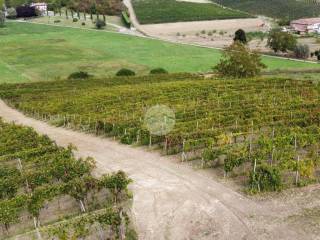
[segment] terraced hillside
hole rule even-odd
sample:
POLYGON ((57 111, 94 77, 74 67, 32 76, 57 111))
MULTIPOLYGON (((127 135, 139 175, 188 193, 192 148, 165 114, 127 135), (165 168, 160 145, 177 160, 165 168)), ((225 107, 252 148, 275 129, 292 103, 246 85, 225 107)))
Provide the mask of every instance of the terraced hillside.
POLYGON ((79 239, 103 237, 113 239, 120 234, 119 227, 123 226, 125 236, 136 236, 130 226, 128 219, 124 219, 128 207, 126 203, 129 198, 127 191, 127 186, 130 182, 125 173, 121 172, 103 176, 99 179, 93 177, 92 172, 94 168, 94 160, 90 158, 84 159, 76 159, 72 152, 72 147, 66 148, 59 147, 46 136, 38 135, 33 129, 18 125, 4 123, 0 118, 0 239, 58 239, 79 239))
POLYGON ((245 18, 252 17, 251 15, 244 12, 236 11, 238 10, 225 9, 218 5, 209 3, 199 3, 189 2, 170 0, 133 0, 132 3, 139 22, 141 24, 147 24, 162 23, 175 22, 192 21, 211 20, 226 19, 245 18))
POLYGON ((59 126, 71 127, 78 130, 116 138, 123 143, 156 146, 161 148, 167 154, 180 154, 183 161, 194 159, 199 159, 202 167, 214 167, 222 169, 226 176, 240 176, 252 191, 276 190, 294 185, 302 185, 319 180, 319 143, 320 137, 319 88, 311 82, 277 78, 233 80, 221 79, 204 79, 195 75, 178 75, 101 79, 85 81, 60 81, 49 83, 42 83, 2 86, 0 96, 12 105, 27 114, 59 126), (150 107, 161 104, 173 110, 176 123, 172 131, 161 136, 151 134, 144 119, 146 113, 150 107))
POLYGON ((255 1, 249 0, 213 0, 216 2, 225 6, 244 11, 254 14, 267 16, 277 18, 286 19, 296 19, 306 17, 320 17, 320 5, 319 1, 295 0, 253 0, 255 1))

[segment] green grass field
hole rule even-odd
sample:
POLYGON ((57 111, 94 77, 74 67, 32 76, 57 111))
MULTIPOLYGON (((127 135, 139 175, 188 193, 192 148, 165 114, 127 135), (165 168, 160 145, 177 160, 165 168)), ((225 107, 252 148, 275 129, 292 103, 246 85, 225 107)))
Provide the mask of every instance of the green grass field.
MULTIPOLYGON (((71 73, 80 70, 89 72, 97 77, 114 75, 120 68, 124 67, 133 69, 139 74, 147 74, 152 68, 161 67, 166 69, 170 72, 199 72, 208 71, 219 61, 221 54, 219 50, 169 43, 158 40, 149 39, 114 33, 94 31, 61 27, 25 23, 9 22, 6 28, 0 29, 0 82, 5 83, 36 81, 41 81, 65 78, 71 73)), ((304 63, 269 57, 264 57, 263 60, 268 66, 268 70, 280 69, 319 68, 320 66, 316 64, 304 63)))
POLYGON ((180 2, 173 0, 133 0, 133 6, 138 19, 141 24, 165 23, 170 22, 192 21, 207 20, 225 19, 244 18, 252 17, 251 15, 246 13, 235 10, 225 9, 216 4, 204 3, 180 2))

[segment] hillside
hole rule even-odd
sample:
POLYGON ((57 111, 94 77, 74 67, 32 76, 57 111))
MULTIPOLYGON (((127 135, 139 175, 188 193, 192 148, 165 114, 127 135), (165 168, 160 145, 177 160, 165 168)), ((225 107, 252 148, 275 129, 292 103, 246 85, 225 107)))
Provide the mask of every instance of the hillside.
MULTIPOLYGON (((312 82, 272 78, 234 80, 206 79, 190 75, 157 76, 128 78, 117 78, 83 81, 62 81, 46 83, 1 86, 0 96, 14 106, 28 115, 42 119, 58 126, 66 126, 79 130, 115 138, 125 144, 151 145, 159 147, 167 154, 181 154, 183 160, 202 159, 199 166, 220 168, 226 176, 241 176, 242 183, 252 191, 272 191, 296 185, 302 185, 319 181, 319 157, 316 153, 320 136, 318 105, 319 90, 312 82), (160 112, 168 107, 173 110, 174 117, 166 109, 169 119, 176 121, 173 130, 163 135, 150 134, 145 115, 150 107, 161 104, 160 112), (273 180, 262 180, 271 174, 273 180)), ((172 121, 166 119, 166 124, 172 121)))
MULTIPOLYGON (((211 71, 212 67, 218 63, 222 53, 218 50, 187 45, 175 44, 157 40, 109 32, 53 26, 25 23, 9 22, 6 28, 0 28, 0 42, 1 46, 0 53, 0 82, 8 82, 6 83, 41 81, 67 78, 72 73, 80 70, 85 71, 97 77, 112 76, 123 67, 132 69, 138 74, 148 74, 151 68, 162 67, 173 73, 180 72, 202 72, 211 71)), ((271 57, 263 57, 263 62, 268 66, 268 70, 281 69, 297 69, 320 68, 317 64, 306 63, 271 57)))
POLYGON ((244 11, 254 14, 267 16, 276 18, 287 19, 295 19, 307 17, 316 17, 320 16, 320 4, 314 1, 310 1, 302 0, 301 1, 295 0, 253 0, 255 1, 249 0, 213 0, 216 2, 225 6, 244 11))

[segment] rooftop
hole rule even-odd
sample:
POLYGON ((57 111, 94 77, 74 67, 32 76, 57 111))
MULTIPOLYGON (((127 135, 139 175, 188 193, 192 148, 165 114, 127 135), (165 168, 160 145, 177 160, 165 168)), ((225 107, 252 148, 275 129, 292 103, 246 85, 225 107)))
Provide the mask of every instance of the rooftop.
POLYGON ((320 23, 320 18, 306 18, 304 19, 300 19, 291 21, 291 24, 297 24, 310 25, 318 23, 320 23))

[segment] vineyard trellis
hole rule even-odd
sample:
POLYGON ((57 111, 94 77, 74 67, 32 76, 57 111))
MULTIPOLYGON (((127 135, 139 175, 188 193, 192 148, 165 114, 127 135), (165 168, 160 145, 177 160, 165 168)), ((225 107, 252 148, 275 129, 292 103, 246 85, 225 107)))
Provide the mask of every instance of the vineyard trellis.
POLYGON ((255 0, 254 2, 250 0, 235 1, 233 0, 213 0, 218 4, 236 9, 249 12, 250 13, 258 15, 263 15, 280 19, 286 19, 290 20, 294 19, 310 17, 319 17, 320 7, 320 1, 316 0, 299 0, 301 1, 293 0, 255 0))
POLYGON ((33 129, 19 125, 4 123, 0 118, 0 223, 2 230, 1 239, 12 236, 17 233, 30 231, 30 225, 26 225, 21 220, 33 218, 36 239, 45 239, 49 238, 60 239, 69 239, 73 237, 79 237, 83 239, 93 234, 99 234, 98 239, 124 239, 127 231, 132 231, 127 213, 123 205, 130 197, 127 187, 131 181, 124 172, 120 171, 115 173, 105 175, 100 179, 93 177, 91 173, 94 167, 94 160, 90 158, 82 159, 75 159, 72 146, 65 148, 59 147, 46 136, 40 136, 33 129), (80 212, 75 209, 66 209, 59 218, 47 218, 47 214, 40 214, 50 206, 52 201, 58 200, 60 209, 60 202, 68 196, 79 204, 80 212), (63 221, 59 220, 62 216, 63 221))
POLYGON ((149 76, 130 78, 96 79, 88 81, 71 81, 27 84, 16 86, 2 86, 0 94, 8 103, 29 115, 49 122, 56 125, 119 139, 122 143, 159 146, 168 154, 181 154, 183 161, 200 158, 202 167, 222 167, 226 177, 236 170, 243 169, 252 191, 269 190, 276 190, 288 185, 301 185, 318 180, 319 158, 318 154, 320 135, 319 87, 311 82, 276 78, 238 79, 203 79, 202 77, 188 74, 175 74, 166 76, 149 76), (163 137, 150 134, 144 124, 144 115, 149 108, 157 104, 164 104, 173 109, 176 116, 176 124, 174 130, 163 137))

